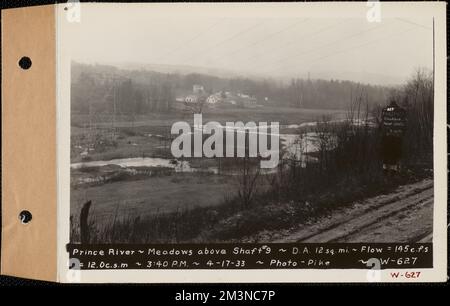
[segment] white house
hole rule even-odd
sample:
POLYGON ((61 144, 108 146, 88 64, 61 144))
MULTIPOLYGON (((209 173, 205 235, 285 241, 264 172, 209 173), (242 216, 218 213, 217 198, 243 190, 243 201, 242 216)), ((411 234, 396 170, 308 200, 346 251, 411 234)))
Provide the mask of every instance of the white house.
POLYGON ((186 96, 184 101, 187 103, 197 103, 198 99, 199 98, 195 95, 190 95, 186 96))
POLYGON ((208 97, 206 101, 207 103, 211 104, 215 104, 221 101, 221 97, 220 94, 215 94, 208 96, 208 97))

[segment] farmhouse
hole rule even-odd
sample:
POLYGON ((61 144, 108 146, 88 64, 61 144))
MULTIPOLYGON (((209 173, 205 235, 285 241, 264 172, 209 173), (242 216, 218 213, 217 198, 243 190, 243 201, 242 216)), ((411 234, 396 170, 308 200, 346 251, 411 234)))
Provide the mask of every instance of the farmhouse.
POLYGON ((197 103, 198 99, 198 96, 196 95, 189 95, 185 97, 185 102, 188 103, 197 103))
POLYGON ((220 94, 221 93, 211 94, 207 99, 206 102, 210 104, 214 104, 218 103, 222 100, 220 94))

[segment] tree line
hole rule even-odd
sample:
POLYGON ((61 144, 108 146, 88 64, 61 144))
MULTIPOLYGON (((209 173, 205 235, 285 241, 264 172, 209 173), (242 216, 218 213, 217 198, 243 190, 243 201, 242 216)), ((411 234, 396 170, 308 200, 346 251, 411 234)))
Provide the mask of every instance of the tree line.
POLYGON ((253 79, 241 77, 227 78, 195 73, 185 75, 176 73, 162 73, 145 70, 129 70, 119 69, 113 66, 80 64, 73 62, 72 66, 71 101, 72 112, 84 114, 94 113, 141 114, 154 112, 159 113, 169 113, 175 111, 174 104, 177 96, 183 97, 192 92, 193 84, 199 84, 204 87, 206 95, 219 92, 243 93, 255 97, 260 105, 324 109, 345 109, 352 94, 357 91, 364 91, 370 103, 385 101, 388 94, 393 88, 358 83, 350 81, 311 79, 292 79, 289 83, 269 78, 265 79, 253 79))

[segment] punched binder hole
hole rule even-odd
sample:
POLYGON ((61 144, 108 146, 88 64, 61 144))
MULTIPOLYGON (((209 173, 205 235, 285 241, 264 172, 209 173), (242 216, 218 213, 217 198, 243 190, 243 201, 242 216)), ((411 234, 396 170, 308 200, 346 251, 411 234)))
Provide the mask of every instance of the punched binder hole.
POLYGON ((22 69, 26 70, 30 68, 32 64, 32 62, 30 58, 26 56, 25 56, 20 59, 18 65, 19 63, 19 65, 22 69))
POLYGON ((26 224, 30 222, 32 218, 32 214, 28 211, 26 210, 22 210, 24 211, 21 211, 19 215, 19 219, 21 220, 22 224, 26 224))

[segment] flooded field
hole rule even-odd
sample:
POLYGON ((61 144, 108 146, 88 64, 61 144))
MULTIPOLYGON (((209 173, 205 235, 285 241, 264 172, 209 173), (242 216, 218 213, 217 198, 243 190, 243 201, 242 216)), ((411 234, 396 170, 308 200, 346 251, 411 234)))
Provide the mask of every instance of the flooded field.
MULTIPOLYGON (((124 217, 137 215, 142 216, 206 206, 220 205, 236 193, 238 177, 242 174, 241 169, 234 162, 224 158, 174 158, 169 151, 173 136, 169 134, 170 126, 158 125, 144 119, 132 125, 125 121, 117 122, 115 130, 107 129, 107 123, 98 123, 95 129, 84 128, 82 123, 72 127, 71 186, 72 215, 78 215, 83 203, 89 200, 93 202, 92 214, 98 223, 119 216, 124 217)), ((280 132, 276 135, 279 139, 282 158, 294 158, 299 160, 303 168, 309 163, 318 162, 314 154, 320 149, 319 136, 314 132, 308 132, 308 128, 316 126, 314 119, 320 118, 320 111, 314 112, 307 110, 308 120, 296 123, 291 120, 280 122, 280 132)), ((265 189, 271 184, 264 174, 274 174, 278 168, 260 170, 261 177, 257 181, 259 191, 265 189)), ((258 116, 262 119, 268 119, 268 112, 260 111, 250 117, 258 116)), ((223 119, 233 119, 234 113, 219 115, 223 119)), ((342 120, 342 112, 336 112, 334 120, 342 120)), ((248 133, 258 133, 258 130, 249 130, 248 133)), ((176 119, 167 119, 166 124, 176 119)), ((325 112, 328 116, 330 111, 325 112)))

